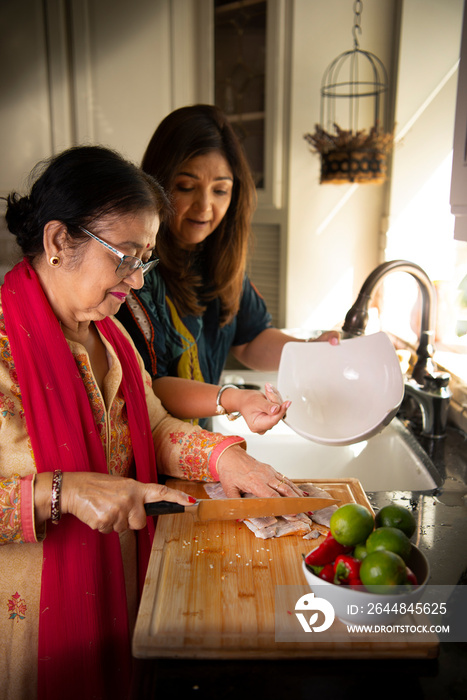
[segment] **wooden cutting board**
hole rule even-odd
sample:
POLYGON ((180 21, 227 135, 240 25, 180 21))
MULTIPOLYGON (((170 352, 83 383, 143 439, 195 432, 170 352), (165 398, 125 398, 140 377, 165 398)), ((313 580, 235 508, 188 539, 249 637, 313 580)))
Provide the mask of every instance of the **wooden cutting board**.
MULTIPOLYGON (((329 630, 313 635, 312 641, 277 642, 275 608, 280 605, 290 617, 290 625, 297 625, 293 607, 300 596, 310 591, 302 570, 302 557, 325 538, 310 541, 296 536, 259 540, 242 522, 230 521, 198 523, 188 514, 159 516, 133 640, 133 654, 140 658, 215 658, 219 659, 250 658, 385 658, 394 657, 429 658, 437 656, 438 642, 436 635, 419 641, 412 635, 391 635, 359 634, 352 638, 344 624, 336 619, 329 630)), ((311 480, 343 503, 356 502, 372 509, 358 479, 311 480)), ((171 480, 168 484, 199 498, 207 497, 202 483, 171 480)), ((419 616, 406 615, 399 624, 420 624, 419 616)))

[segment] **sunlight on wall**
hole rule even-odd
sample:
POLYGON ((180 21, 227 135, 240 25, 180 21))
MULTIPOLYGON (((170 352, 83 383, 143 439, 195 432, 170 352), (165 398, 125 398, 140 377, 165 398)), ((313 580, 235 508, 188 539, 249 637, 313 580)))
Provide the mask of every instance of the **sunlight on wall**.
POLYGON ((419 265, 423 267, 432 280, 451 279, 454 273, 455 263, 454 218, 450 211, 449 203, 452 161, 452 153, 450 153, 441 165, 423 185, 407 206, 391 224, 387 236, 386 258, 391 259, 402 257, 411 260, 416 260, 419 265))
POLYGON ((328 215, 316 229, 316 235, 319 236, 325 232, 329 225, 336 216, 349 200, 356 191, 358 187, 357 183, 349 186, 343 197, 340 198, 337 204, 328 215))
POLYGON ((353 269, 350 268, 336 280, 331 290, 313 310, 312 314, 308 317, 302 325, 303 329, 315 329, 326 330, 331 328, 335 323, 335 319, 340 319, 344 322, 345 314, 354 302, 353 293, 353 269))
MULTIPOLYGON (((437 339, 446 343, 459 343, 458 334, 465 311, 459 286, 467 274, 467 246, 453 239, 454 220, 449 207, 452 158, 452 152, 417 192, 408 205, 391 224, 387 236, 386 260, 401 258, 417 262, 427 273, 435 285, 438 295, 437 339)), ((384 307, 381 316, 382 327, 413 343, 418 335, 419 324, 417 311, 418 285, 408 274, 393 273, 384 280, 384 307)))

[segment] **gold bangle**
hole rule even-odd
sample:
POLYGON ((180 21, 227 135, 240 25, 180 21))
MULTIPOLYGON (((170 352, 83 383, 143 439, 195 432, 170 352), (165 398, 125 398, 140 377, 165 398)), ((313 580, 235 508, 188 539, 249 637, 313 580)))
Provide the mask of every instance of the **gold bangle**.
POLYGON ((219 415, 227 415, 228 420, 232 421, 235 420, 241 416, 241 412, 231 413, 227 413, 226 409, 222 406, 220 401, 223 393, 226 389, 231 388, 238 389, 237 385, 231 384, 225 384, 219 389, 216 400, 216 413, 219 415))
POLYGON ((55 470, 53 474, 52 484, 51 507, 51 520, 53 524, 58 524, 61 518, 61 498, 62 476, 62 470, 55 470))

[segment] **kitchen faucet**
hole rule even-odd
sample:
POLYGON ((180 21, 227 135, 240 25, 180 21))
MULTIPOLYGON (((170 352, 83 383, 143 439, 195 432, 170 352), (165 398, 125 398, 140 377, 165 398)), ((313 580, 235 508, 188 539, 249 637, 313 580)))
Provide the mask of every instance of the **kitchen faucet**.
POLYGON ((363 335, 368 321, 368 307, 373 293, 377 285, 384 276, 393 271, 402 271, 411 274, 419 284, 422 298, 421 326, 417 354, 417 361, 413 369, 411 378, 405 378, 405 393, 416 401, 422 413, 422 435, 432 438, 439 438, 445 435, 450 397, 451 393, 449 386, 450 375, 446 372, 436 371, 436 366, 433 360, 434 350, 433 342, 435 333, 435 309, 436 295, 434 287, 426 272, 416 264, 406 260, 395 260, 381 263, 367 278, 363 284, 356 301, 347 314, 342 328, 343 338, 363 335))

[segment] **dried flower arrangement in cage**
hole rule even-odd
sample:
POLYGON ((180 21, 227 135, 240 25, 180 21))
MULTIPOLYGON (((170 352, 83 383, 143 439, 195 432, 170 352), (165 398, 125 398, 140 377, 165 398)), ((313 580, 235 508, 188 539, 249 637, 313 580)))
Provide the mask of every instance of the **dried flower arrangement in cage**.
POLYGON ((360 49, 356 35, 361 32, 361 17, 363 5, 361 0, 354 0, 354 23, 352 31, 354 39, 354 48, 337 56, 328 67, 323 76, 321 87, 321 123, 315 126, 315 133, 303 135, 314 153, 319 153, 321 157, 321 183, 380 183, 385 180, 387 167, 387 156, 393 145, 393 133, 388 133, 383 122, 387 122, 387 110, 383 109, 382 102, 388 87, 386 70, 379 58, 372 53, 360 49), (373 123, 365 129, 359 128, 359 120, 364 116, 372 116, 373 123), (344 121, 348 121, 347 128, 342 128, 344 121), (341 111, 338 118, 338 104, 341 111))
POLYGON ((321 154, 321 183, 368 183, 379 184, 385 180, 387 167, 387 156, 393 146, 393 133, 385 133, 376 125, 367 130, 354 131, 341 129, 338 125, 334 124, 335 133, 329 133, 320 126, 315 124, 315 133, 303 135, 309 145, 311 152, 321 154))

